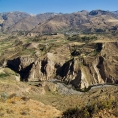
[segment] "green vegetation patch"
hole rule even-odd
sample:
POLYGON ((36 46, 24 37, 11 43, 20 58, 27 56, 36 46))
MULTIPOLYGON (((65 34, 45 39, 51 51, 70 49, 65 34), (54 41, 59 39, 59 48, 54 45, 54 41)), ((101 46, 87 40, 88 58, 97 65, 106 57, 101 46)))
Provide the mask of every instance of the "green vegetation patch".
POLYGON ((67 39, 67 40, 72 41, 85 42, 94 41, 92 40, 97 40, 97 37, 95 36, 84 36, 80 37, 79 35, 71 35, 73 36, 69 36, 67 39))
POLYGON ((9 74, 4 73, 0 73, 0 78, 3 78, 9 76, 9 74))

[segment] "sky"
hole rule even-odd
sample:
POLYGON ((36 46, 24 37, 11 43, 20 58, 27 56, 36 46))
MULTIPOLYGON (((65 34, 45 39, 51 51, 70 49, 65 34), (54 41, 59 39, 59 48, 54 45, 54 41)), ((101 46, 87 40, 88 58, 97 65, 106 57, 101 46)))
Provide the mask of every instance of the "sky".
POLYGON ((114 11, 118 10, 118 0, 0 0, 0 13, 5 12, 10 12, 17 11, 26 12, 30 14, 36 14, 48 12, 63 13, 70 13, 79 11, 84 10, 85 10, 89 11, 98 9, 105 10, 114 11))

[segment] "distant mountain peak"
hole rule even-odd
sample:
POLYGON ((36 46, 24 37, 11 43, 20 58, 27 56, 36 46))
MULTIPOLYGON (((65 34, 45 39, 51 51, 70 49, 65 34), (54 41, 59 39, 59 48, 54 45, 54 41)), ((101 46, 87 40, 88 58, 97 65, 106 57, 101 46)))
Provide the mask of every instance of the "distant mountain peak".
POLYGON ((93 10, 88 14, 90 15, 94 15, 92 16, 97 15, 104 15, 111 14, 111 12, 107 10, 108 11, 102 10, 93 10))

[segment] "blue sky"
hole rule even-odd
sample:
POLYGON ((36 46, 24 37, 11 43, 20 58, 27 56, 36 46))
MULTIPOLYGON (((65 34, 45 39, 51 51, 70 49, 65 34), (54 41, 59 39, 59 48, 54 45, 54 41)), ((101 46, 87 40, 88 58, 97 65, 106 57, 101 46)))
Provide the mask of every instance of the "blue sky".
POLYGON ((114 11, 118 10, 118 0, 0 0, 0 13, 3 12, 17 11, 26 12, 31 14, 35 14, 49 12, 53 12, 60 13, 58 12, 66 13, 70 13, 79 11, 83 10, 87 10, 89 11, 97 9, 107 10, 114 11))

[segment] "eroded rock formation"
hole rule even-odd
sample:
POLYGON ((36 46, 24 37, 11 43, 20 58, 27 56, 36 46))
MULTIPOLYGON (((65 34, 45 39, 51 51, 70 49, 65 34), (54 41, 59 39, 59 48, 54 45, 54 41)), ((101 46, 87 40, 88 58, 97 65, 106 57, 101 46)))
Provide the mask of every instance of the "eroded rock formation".
MULTIPOLYGON (((21 57, 15 58, 17 59, 7 61, 7 66, 17 72, 21 75, 21 80, 24 81, 43 81, 56 78, 68 83, 69 83, 76 87, 79 87, 80 89, 87 88, 90 86, 99 84, 112 83, 118 83, 118 54, 117 50, 118 48, 118 44, 117 42, 115 43, 102 43, 97 44, 97 47, 95 51, 99 52, 99 53, 93 56, 88 55, 84 56, 79 55, 70 60, 66 62, 62 65, 60 63, 61 60, 58 60, 58 56, 57 58, 53 53, 47 53, 47 54, 42 60, 40 59, 35 59, 30 57, 30 56, 21 57)), ((92 46, 92 44, 89 45, 92 46)))

